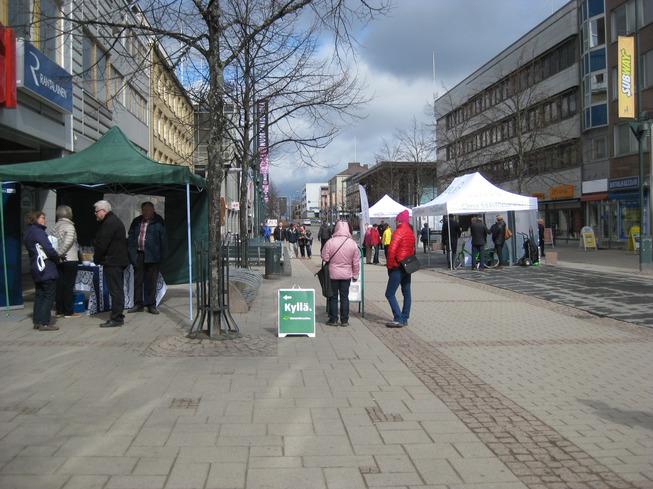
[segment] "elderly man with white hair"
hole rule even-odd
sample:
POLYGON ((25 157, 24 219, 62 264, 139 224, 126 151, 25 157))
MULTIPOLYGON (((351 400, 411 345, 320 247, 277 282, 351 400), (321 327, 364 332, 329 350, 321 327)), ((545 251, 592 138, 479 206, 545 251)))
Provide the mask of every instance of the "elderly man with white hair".
POLYGON ((111 211, 111 204, 105 200, 100 200, 94 204, 96 218, 100 223, 94 242, 94 260, 96 264, 103 266, 103 271, 106 278, 112 305, 110 319, 99 327, 121 327, 124 323, 124 270, 129 263, 126 233, 124 225, 120 219, 111 211))

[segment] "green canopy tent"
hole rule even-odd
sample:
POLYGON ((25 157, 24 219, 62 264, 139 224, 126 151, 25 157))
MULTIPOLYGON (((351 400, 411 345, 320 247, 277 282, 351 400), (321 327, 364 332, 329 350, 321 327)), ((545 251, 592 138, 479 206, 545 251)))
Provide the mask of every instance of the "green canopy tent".
MULTIPOLYGON (((0 165, 0 183, 17 183, 59 189, 85 188, 96 192, 163 195, 166 199, 166 225, 168 229, 170 255, 162 266, 162 273, 167 283, 175 284, 189 282, 189 312, 192 320, 192 269, 191 236, 196 242, 208 238, 208 198, 204 179, 194 174, 185 166, 162 164, 147 157, 130 141, 118 127, 114 126, 94 144, 79 152, 61 158, 27 163, 0 165), (176 231, 186 228, 186 236, 176 231), (188 274, 183 264, 187 256, 188 274)), ((4 224, 0 222, 3 250, 5 245, 4 224)), ((6 259, 3 253, 3 267, 7 269, 6 259)), ((9 286, 5 277, 5 290, 9 286)), ((2 208, 0 204, 0 218, 2 218, 2 208)))

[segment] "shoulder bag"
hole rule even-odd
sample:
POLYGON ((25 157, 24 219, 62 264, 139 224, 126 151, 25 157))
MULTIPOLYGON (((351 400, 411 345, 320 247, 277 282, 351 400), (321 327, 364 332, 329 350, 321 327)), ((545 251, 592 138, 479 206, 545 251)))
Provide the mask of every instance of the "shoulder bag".
MULTIPOLYGON (((320 282, 323 297, 333 297, 333 291, 331 285, 331 281, 328 266, 329 262, 322 261, 321 269, 315 274, 320 282)), ((346 238, 336 251, 331 257, 331 260, 337 254, 347 241, 350 238, 346 238)))
POLYGON ((408 274, 411 274, 415 272, 420 269, 420 263, 416 256, 417 255, 412 255, 399 262, 399 263, 403 271, 408 274))

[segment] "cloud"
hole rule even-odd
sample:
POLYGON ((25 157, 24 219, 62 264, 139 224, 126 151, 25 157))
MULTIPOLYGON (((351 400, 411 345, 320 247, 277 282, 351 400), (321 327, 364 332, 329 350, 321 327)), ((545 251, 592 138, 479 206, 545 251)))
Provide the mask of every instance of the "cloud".
POLYGON ((391 140, 396 129, 406 128, 412 117, 427 122, 426 106, 433 98, 434 91, 443 92, 443 87, 450 88, 568 2, 564 0, 506 0, 498 1, 476 0, 435 1, 431 0, 397 0, 392 13, 369 24, 360 35, 361 45, 355 68, 365 80, 372 100, 365 109, 366 117, 342 129, 341 134, 325 149, 316 153, 321 168, 298 167, 297 162, 287 155, 282 156, 271 170, 271 177, 282 195, 292 196, 301 190, 304 183, 326 181, 352 161, 371 164, 383 138, 391 140), (436 62, 436 84, 434 88, 432 77, 432 54, 435 50, 436 62))

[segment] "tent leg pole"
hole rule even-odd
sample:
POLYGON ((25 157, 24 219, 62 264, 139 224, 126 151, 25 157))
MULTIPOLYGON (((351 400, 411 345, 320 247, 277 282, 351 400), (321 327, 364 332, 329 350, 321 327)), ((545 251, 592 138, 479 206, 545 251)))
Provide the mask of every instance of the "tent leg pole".
POLYGON ((188 278, 189 296, 189 320, 192 321, 193 317, 193 295, 192 284, 193 286, 192 277, 192 244, 191 237, 190 206, 190 186, 188 182, 186 185, 186 199, 187 235, 188 257, 188 268, 189 274, 188 278))
POLYGON ((4 289, 4 293, 6 302, 5 307, 8 312, 10 307, 9 301, 8 282, 7 264, 6 253, 6 244, 4 228, 4 182, 0 182, 0 232, 2 240, 2 259, 3 269, 4 289))
POLYGON ((452 248, 451 235, 450 228, 451 222, 449 216, 448 212, 446 217, 447 221, 448 239, 448 245, 449 253, 448 251, 449 264, 450 270, 453 271, 453 262, 454 256, 452 248))

